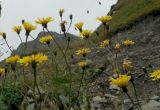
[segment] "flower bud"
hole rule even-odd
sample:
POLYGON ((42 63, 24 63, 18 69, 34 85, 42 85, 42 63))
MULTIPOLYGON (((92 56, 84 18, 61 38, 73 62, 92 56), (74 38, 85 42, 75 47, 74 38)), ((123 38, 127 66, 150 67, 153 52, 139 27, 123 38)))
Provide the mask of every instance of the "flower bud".
POLYGON ((72 21, 73 18, 73 15, 71 13, 69 17, 72 21))

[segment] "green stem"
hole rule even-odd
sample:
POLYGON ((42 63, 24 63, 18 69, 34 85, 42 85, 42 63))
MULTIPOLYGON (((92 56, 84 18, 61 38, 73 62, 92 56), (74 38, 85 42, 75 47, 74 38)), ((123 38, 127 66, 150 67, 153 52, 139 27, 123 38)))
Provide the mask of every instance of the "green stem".
POLYGON ((134 90, 136 99, 139 106, 140 110, 142 110, 142 108, 139 101, 136 88, 135 85, 136 84, 132 81, 130 82, 132 83, 134 90))
POLYGON ((129 94, 127 93, 129 92, 125 92, 128 97, 133 105, 135 105, 133 100, 129 94))
MULTIPOLYGON (((65 62, 69 71, 70 77, 71 79, 71 70, 69 64, 67 60, 67 58, 64 51, 63 50, 59 44, 56 40, 56 38, 54 41, 55 43, 62 53, 63 56, 65 60, 65 62)), ((47 32, 52 36, 53 36, 50 31, 46 28, 47 32)))
POLYGON ((68 32, 71 27, 72 23, 72 18, 70 21, 70 24, 67 30, 67 34, 68 32))
POLYGON ((49 50, 51 55, 52 55, 52 66, 53 64, 53 60, 55 64, 56 75, 56 79, 57 77, 58 72, 59 73, 58 69, 58 65, 56 59, 56 55, 55 57, 55 61, 53 57, 54 55, 52 52, 52 51, 49 45, 48 46, 49 50))
POLYGON ((70 38, 68 37, 67 36, 65 32, 64 33, 65 38, 67 38, 67 45, 65 50, 65 54, 66 54, 69 48, 70 44, 70 38))
POLYGON ((85 69, 83 69, 83 70, 80 83, 78 91, 78 94, 77 98, 78 98, 80 94, 80 90, 83 84, 83 80, 85 75, 85 69))
POLYGON ((24 82, 25 84, 25 78, 26 80, 24 68, 23 66, 22 71, 24 82))
MULTIPOLYGON (((69 72, 69 76, 70 84, 70 90, 72 87, 72 76, 71 69, 67 60, 67 58, 64 51, 63 50, 59 44, 56 40, 55 38, 54 41, 57 46, 62 53, 63 57, 64 57, 67 68, 69 72)), ((50 31, 46 28, 47 32, 53 37, 53 36, 50 31)), ((70 101, 70 100, 69 99, 69 101, 70 101)))
MULTIPOLYGON (((35 92, 36 87, 41 101, 41 95, 40 90, 38 86, 37 79, 37 73, 36 68, 33 68, 33 73, 34 71, 33 75, 34 73, 34 84, 33 89, 35 100, 35 104, 37 109, 38 109, 38 105, 35 92)), ((42 110, 40 109, 41 107, 41 102, 40 105, 39 110, 42 110)))
MULTIPOLYGON (((61 21, 60 25, 61 24, 63 19, 61 15, 60 19, 61 18, 60 22, 61 21)), ((60 31, 60 35, 62 31, 62 30, 61 28, 60 31)))
POLYGON ((22 44, 22 42, 23 42, 21 37, 19 33, 18 36, 20 40, 22 44))
POLYGON ((34 40, 36 39, 30 34, 29 36, 34 40))
POLYGON ((24 54, 25 54, 27 46, 27 44, 28 36, 26 35, 25 45, 24 50, 24 54))
POLYGON ((7 45, 7 46, 11 52, 12 53, 13 52, 8 43, 6 39, 5 40, 5 41, 7 45))
POLYGON ((104 25, 104 37, 105 39, 105 34, 106 32, 105 31, 106 27, 105 26, 107 25, 104 25))

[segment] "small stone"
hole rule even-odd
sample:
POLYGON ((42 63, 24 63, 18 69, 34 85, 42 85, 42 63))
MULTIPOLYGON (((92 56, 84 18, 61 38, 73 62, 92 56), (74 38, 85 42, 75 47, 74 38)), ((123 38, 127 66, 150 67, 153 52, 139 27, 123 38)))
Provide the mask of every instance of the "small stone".
POLYGON ((65 95, 60 95, 59 98, 61 99, 62 103, 66 104, 70 102, 69 101, 68 97, 64 96, 65 95))
POLYGON ((153 32, 149 32, 148 35, 149 36, 153 36, 155 34, 153 32))
POLYGON ((30 103, 33 103, 34 101, 35 100, 29 97, 27 97, 27 101, 30 103))
POLYGON ((120 88, 116 85, 112 85, 112 83, 109 87, 110 90, 118 90, 119 92, 120 88))
POLYGON ((156 100, 157 102, 160 98, 160 97, 155 95, 156 96, 152 96, 151 99, 152 100, 156 100))
POLYGON ((130 99, 125 99, 124 102, 124 104, 127 104, 131 102, 130 99))
POLYGON ((149 102, 142 106, 142 109, 145 110, 160 110, 160 103, 154 100, 150 100, 149 102))
POLYGON ((95 96, 97 97, 93 97, 93 101, 95 102, 99 102, 97 103, 102 102, 106 102, 105 98, 99 97, 101 96, 95 96))
POLYGON ((109 94, 105 94, 104 96, 106 97, 118 99, 118 96, 116 96, 109 94))
POLYGON ((117 78, 118 76, 118 74, 113 74, 112 76, 113 78, 117 78))

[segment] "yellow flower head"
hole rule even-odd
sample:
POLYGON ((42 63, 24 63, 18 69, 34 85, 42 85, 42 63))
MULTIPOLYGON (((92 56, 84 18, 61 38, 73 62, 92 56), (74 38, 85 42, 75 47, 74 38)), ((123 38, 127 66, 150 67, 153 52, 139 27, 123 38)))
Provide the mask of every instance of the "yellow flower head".
POLYGON ((4 32, 0 32, 0 36, 4 38, 5 40, 6 38, 6 33, 4 32))
POLYGON ((21 59, 18 60, 19 63, 25 66, 27 66, 31 63, 35 62, 36 63, 40 63, 44 61, 48 60, 48 56, 45 55, 41 53, 39 53, 37 54, 29 56, 26 56, 21 59))
POLYGON ((88 48, 84 48, 82 49, 81 49, 77 51, 76 50, 76 55, 83 55, 85 57, 87 53, 90 53, 92 51, 88 48))
POLYGON ((87 65, 87 62, 81 61, 83 62, 79 62, 78 65, 82 68, 84 69, 87 65))
POLYGON ((126 46, 131 46, 135 44, 135 42, 131 40, 127 39, 128 40, 125 40, 123 44, 126 46))
POLYGON ((158 80, 160 79, 160 69, 155 70, 153 73, 151 73, 150 77, 153 81, 158 80))
POLYGON ((22 26, 14 26, 13 29, 13 31, 17 33, 17 34, 21 34, 20 33, 22 29, 22 26))
POLYGON ((119 49, 121 46, 122 45, 118 43, 115 45, 115 49, 119 49))
POLYGON ((84 22, 79 22, 75 24, 75 28, 76 28, 81 32, 82 32, 82 28, 84 24, 84 22))
POLYGON ((19 63, 25 66, 28 66, 32 61, 31 57, 30 56, 26 56, 22 58, 17 61, 19 63))
POLYGON ((15 56, 10 57, 5 60, 6 63, 12 64, 17 62, 20 58, 20 56, 19 55, 15 55, 15 56))
POLYGON ((92 34, 92 31, 87 29, 83 30, 81 31, 83 32, 80 32, 81 37, 84 38, 88 39, 92 34))
POLYGON ((97 17, 97 20, 101 22, 105 25, 107 23, 112 20, 112 17, 110 16, 106 16, 108 15, 105 16, 97 17))
POLYGON ((59 14, 61 18, 62 16, 65 11, 62 7, 60 10, 59 8, 59 14))
POLYGON ((48 56, 45 55, 41 53, 39 53, 31 56, 33 62, 34 61, 38 63, 42 63, 41 62, 48 60, 48 56))
POLYGON ((104 48, 108 46, 110 43, 111 42, 107 39, 108 40, 104 40, 102 43, 101 41, 100 48, 104 48))
POLYGON ((4 68, 0 68, 0 76, 1 76, 5 73, 5 69, 4 68))
POLYGON ((35 26, 28 22, 24 21, 23 26, 26 31, 26 35, 29 36, 30 32, 34 30, 36 30, 36 26, 35 26))
POLYGON ((47 24, 50 22, 54 21, 55 20, 51 17, 48 17, 44 18, 39 18, 35 21, 37 24, 41 24, 44 28, 47 28, 47 24))
POLYGON ((130 67, 131 69, 132 66, 132 62, 130 60, 126 59, 123 60, 123 65, 122 65, 124 69, 128 71, 130 67))
POLYGON ((49 45, 50 43, 53 39, 54 38, 50 35, 42 37, 41 37, 39 41, 42 43, 47 44, 49 45))
POLYGON ((111 78, 111 83, 118 86, 122 88, 127 86, 131 78, 131 76, 125 75, 120 75, 119 77, 115 79, 113 78, 111 78))

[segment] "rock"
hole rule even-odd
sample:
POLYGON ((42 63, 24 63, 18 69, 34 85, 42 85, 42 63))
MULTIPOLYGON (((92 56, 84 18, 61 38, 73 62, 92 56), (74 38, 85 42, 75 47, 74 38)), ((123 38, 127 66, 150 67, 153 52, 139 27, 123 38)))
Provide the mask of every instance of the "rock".
POLYGON ((131 102, 130 99, 125 99, 124 102, 124 104, 127 104, 131 102))
POLYGON ((92 64, 93 61, 88 59, 85 61, 89 64, 92 64))
POLYGON ((60 95, 59 97, 63 104, 65 104, 69 103, 69 98, 63 95, 60 95))
POLYGON ((160 110, 160 102, 158 102, 154 100, 150 100, 149 102, 142 106, 142 109, 145 110, 160 110))
POLYGON ((27 97, 28 104, 29 103, 33 103, 34 101, 34 99, 29 97, 27 97))
POLYGON ((156 100, 157 102, 160 98, 160 97, 155 95, 156 96, 152 96, 151 99, 152 100, 156 100))
POLYGON ((118 76, 118 74, 113 74, 112 76, 113 78, 117 78, 118 76))
POLYGON ((99 102, 97 103, 102 102, 106 102, 105 98, 99 97, 101 96, 95 96, 97 97, 93 97, 93 101, 95 102, 99 102))
POLYGON ((116 90, 120 91, 120 88, 118 86, 114 85, 111 84, 109 87, 110 90, 116 90))
POLYGON ((108 104, 107 105, 108 100, 106 99, 104 98, 106 97, 96 96, 94 97, 93 98, 91 104, 91 110, 112 110, 108 104))
POLYGON ((111 94, 116 94, 117 96, 120 92, 120 88, 118 86, 110 84, 109 89, 111 94))
POLYGON ((33 96, 33 92, 30 88, 27 93, 27 96, 31 98, 35 97, 33 96))
POLYGON ((148 32, 148 36, 153 36, 155 34, 152 32, 148 32))
POLYGON ((29 106, 28 104, 27 110, 34 110, 34 108, 35 104, 30 104, 29 106))
MULTIPOLYGON (((151 40, 152 43, 157 43, 160 41, 159 38, 159 36, 155 37, 154 36, 151 40)), ((156 44, 152 44, 154 45, 156 44)))

